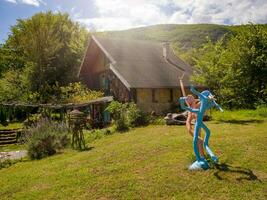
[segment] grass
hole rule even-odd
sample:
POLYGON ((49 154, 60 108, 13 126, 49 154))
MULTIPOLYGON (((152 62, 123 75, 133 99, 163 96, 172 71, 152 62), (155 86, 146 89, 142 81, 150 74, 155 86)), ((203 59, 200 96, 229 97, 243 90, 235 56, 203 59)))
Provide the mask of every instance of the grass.
POLYGON ((261 122, 265 119, 267 118, 267 107, 260 107, 255 110, 239 110, 231 111, 227 110, 222 113, 222 112, 216 110, 215 112, 212 112, 212 116, 213 120, 219 121, 221 122, 225 122, 238 123, 242 124, 250 122, 261 122))
POLYGON ((235 199, 266 199, 267 164, 266 147, 267 140, 266 133, 267 119, 265 118, 261 123, 250 121, 246 117, 247 123, 234 123, 213 121, 207 123, 212 132, 210 143, 211 147, 220 159, 220 165, 206 171, 190 172, 187 168, 192 161, 192 139, 186 132, 184 126, 151 125, 147 127, 137 128, 126 133, 109 135, 97 140, 92 140, 89 146, 91 150, 80 152, 70 150, 42 160, 21 162, 4 169, 0 170, 0 193, 1 199, 186 199, 214 199, 218 200, 235 199))
POLYGON ((8 126, 2 126, 4 125, 0 124, 0 130, 16 129, 19 129, 23 127, 23 124, 18 122, 14 122, 16 123, 9 123, 8 126))
MULTIPOLYGON (((0 146, 0 152, 14 151, 24 149, 26 148, 25 145, 13 144, 9 145, 6 145, 0 146)), ((21 129, 23 126, 23 124, 18 122, 11 122, 13 123, 9 123, 8 126, 4 126, 0 124, 0 130, 18 129, 21 129)))
MULTIPOLYGON (((98 33, 107 36, 120 38, 125 39, 132 39, 158 41, 158 42, 169 41, 178 46, 184 50, 188 50, 192 48, 198 48, 202 45, 207 42, 207 36, 214 42, 221 38, 226 34, 228 37, 240 31, 247 26, 246 25, 236 26, 230 26, 211 24, 179 24, 181 25, 173 24, 165 24, 163 25, 152 25, 152 26, 136 28, 127 30, 102 32, 98 33)), ((262 25, 264 29, 267 29, 267 25, 262 25)))
POLYGON ((0 152, 6 152, 13 151, 22 150, 26 149, 26 145, 22 144, 9 144, 11 145, 6 145, 0 146, 0 152))
POLYGON ((137 39, 157 41, 169 41, 180 44, 186 48, 193 47, 198 47, 207 41, 206 38, 208 36, 214 41, 218 40, 222 36, 227 33, 231 33, 231 31, 227 26, 208 24, 186 25, 180 25, 168 24, 166 25, 157 25, 126 30, 120 31, 109 31, 104 33, 105 35, 115 37, 127 39, 137 39))

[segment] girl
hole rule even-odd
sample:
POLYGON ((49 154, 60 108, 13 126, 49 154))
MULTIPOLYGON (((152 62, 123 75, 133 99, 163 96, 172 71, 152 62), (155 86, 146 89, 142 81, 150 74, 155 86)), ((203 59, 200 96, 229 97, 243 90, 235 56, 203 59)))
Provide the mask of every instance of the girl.
MULTIPOLYGON (((188 116, 186 122, 186 127, 189 133, 193 138, 194 134, 194 128, 191 123, 192 123, 193 120, 197 118, 197 114, 189 112, 188 111, 188 116)), ((192 108, 197 109, 200 107, 200 103, 195 103, 198 101, 192 96, 194 95, 188 95, 186 101, 187 105, 192 108)), ((199 152, 202 157, 204 157, 204 155, 203 140, 200 136, 200 132, 199 134, 198 141, 198 146, 199 152)))

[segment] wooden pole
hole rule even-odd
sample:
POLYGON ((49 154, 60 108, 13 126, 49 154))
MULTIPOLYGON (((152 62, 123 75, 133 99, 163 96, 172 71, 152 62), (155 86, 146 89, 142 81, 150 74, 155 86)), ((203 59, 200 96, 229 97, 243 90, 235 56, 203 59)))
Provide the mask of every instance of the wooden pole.
POLYGON ((182 94, 185 98, 186 96, 185 89, 183 83, 183 78, 185 74, 184 72, 180 78, 179 76, 181 90, 182 92, 182 94))
POLYGON ((182 79, 180 79, 180 85, 183 97, 184 96, 185 98, 186 95, 183 83, 182 79))

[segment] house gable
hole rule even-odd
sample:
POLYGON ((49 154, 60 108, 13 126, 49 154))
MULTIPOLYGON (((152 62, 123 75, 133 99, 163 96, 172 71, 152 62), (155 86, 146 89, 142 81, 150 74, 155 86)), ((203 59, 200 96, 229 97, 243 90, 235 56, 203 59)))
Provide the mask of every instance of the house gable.
POLYGON ((157 43, 149 41, 126 40, 120 39, 113 39, 101 37, 93 37, 101 46, 105 50, 106 54, 110 59, 114 71, 118 72, 121 76, 128 84, 130 88, 162 88, 179 87, 179 83, 178 78, 184 74, 184 82, 185 86, 189 86, 189 78, 193 71, 193 68, 174 55, 173 51, 169 51, 168 60, 164 58, 163 53, 163 47, 161 43, 157 43))
POLYGON ((172 51, 168 53, 168 57, 164 56, 162 44, 157 43, 111 39, 92 36, 91 40, 88 46, 86 54, 80 70, 80 76, 87 84, 90 89, 99 89, 105 92, 106 95, 110 95, 114 96, 114 99, 123 102, 134 101, 143 111, 148 112, 155 111, 158 113, 165 111, 178 104, 177 100, 180 95, 179 77, 184 76, 184 84, 186 88, 188 88, 189 82, 189 76, 192 74, 193 68, 185 63, 177 57, 176 57, 172 51))

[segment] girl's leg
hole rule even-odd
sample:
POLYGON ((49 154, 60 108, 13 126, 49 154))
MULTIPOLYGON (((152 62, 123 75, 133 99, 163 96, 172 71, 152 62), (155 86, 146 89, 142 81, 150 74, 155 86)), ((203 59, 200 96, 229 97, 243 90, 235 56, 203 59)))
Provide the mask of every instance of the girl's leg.
POLYGON ((203 140, 201 137, 198 137, 198 146, 199 152, 202 158, 203 156, 204 158, 204 153, 203 140))
MULTIPOLYGON (((186 123, 186 126, 189 134, 193 137, 194 137, 194 131, 193 133, 194 127, 194 125, 193 127, 191 123, 193 119, 192 113, 191 115, 191 112, 188 116, 186 123)), ((201 129, 199 131, 198 144, 199 154, 202 156, 200 157, 204 157, 203 139, 201 137, 201 129)))

